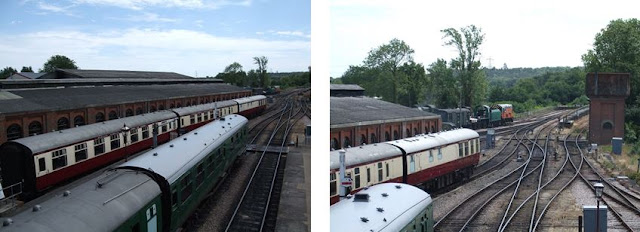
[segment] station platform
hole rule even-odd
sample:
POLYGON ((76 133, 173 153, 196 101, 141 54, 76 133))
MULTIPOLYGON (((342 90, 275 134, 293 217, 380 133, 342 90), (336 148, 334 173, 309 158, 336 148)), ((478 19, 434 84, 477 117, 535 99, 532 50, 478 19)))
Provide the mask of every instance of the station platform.
POLYGON ((310 231, 310 223, 311 207, 310 203, 311 179, 311 172, 310 164, 311 160, 310 153, 311 144, 310 138, 305 138, 304 131, 304 125, 310 124, 310 119, 306 118, 299 121, 297 126, 295 127, 291 137, 292 141, 296 141, 296 136, 298 139, 298 146, 290 146, 287 158, 279 205, 278 215, 276 222, 276 231, 299 231, 301 232, 310 231))

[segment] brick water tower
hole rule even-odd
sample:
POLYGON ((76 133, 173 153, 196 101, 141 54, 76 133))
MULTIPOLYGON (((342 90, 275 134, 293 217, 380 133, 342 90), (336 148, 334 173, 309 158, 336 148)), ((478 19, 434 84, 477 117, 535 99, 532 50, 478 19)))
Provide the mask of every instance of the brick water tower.
POLYGON ((610 144, 612 137, 624 137, 624 115, 625 99, 630 93, 630 73, 587 73, 586 88, 586 94, 590 99, 589 122, 589 135, 588 139, 590 143, 596 143, 600 145, 610 144))

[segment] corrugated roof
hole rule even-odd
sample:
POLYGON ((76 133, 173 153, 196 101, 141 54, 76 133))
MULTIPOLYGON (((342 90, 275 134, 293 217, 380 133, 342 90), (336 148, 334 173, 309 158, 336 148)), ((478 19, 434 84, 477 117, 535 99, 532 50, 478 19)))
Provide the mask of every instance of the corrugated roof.
POLYGON ((0 90, 0 92, 7 92, 19 96, 19 98, 0 100, 0 114, 75 109, 87 107, 103 106, 139 102, 168 99, 200 96, 224 93, 241 92, 242 88, 226 84, 172 84, 168 85, 151 85, 129 86, 100 86, 62 88, 30 89, 0 90))
POLYGON ((435 114, 404 106, 367 97, 330 97, 330 123, 332 128, 335 127, 349 126, 351 124, 365 125, 389 122, 405 119, 422 119, 439 118, 440 116, 435 114))
POLYGON ((330 90, 353 90, 364 91, 364 88, 363 88, 356 84, 330 84, 330 90))
POLYGON ((173 72, 163 72, 141 71, 115 70, 97 70, 75 69, 57 69, 56 72, 55 78, 132 78, 155 79, 191 79, 192 77, 180 74, 173 72))

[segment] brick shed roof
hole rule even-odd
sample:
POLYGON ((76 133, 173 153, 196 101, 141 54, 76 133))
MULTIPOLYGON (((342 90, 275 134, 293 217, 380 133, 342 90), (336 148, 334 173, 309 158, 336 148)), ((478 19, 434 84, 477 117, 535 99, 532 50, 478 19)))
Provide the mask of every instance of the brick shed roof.
POLYGON ((440 116, 435 114, 384 101, 367 97, 330 97, 330 120, 331 128, 337 128, 350 126, 375 124, 410 120, 429 119, 440 118, 440 116))

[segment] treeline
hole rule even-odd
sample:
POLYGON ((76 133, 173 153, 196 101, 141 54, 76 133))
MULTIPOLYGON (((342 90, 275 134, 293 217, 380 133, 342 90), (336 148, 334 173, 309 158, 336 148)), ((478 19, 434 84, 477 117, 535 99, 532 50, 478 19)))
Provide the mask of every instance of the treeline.
POLYGON ((510 87, 514 85, 518 79, 530 77, 540 76, 547 73, 552 73, 563 72, 567 70, 571 69, 571 67, 551 67, 529 68, 526 67, 522 68, 507 68, 505 63, 502 69, 491 68, 493 69, 483 68, 488 81, 490 85, 498 84, 502 84, 504 86, 510 87))
POLYGON ((252 69, 248 72, 243 71, 243 66, 236 62, 229 65, 225 68, 223 72, 218 74, 214 77, 206 77, 209 78, 214 78, 221 79, 227 83, 242 87, 261 87, 265 88, 273 86, 280 86, 281 88, 285 88, 301 86, 310 86, 310 82, 311 76, 309 67, 309 72, 276 73, 268 73, 267 68, 268 58, 263 56, 261 57, 254 57, 254 64, 258 65, 258 69, 252 69), (271 78, 273 74, 275 78, 271 78))

